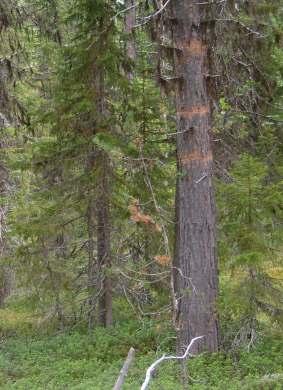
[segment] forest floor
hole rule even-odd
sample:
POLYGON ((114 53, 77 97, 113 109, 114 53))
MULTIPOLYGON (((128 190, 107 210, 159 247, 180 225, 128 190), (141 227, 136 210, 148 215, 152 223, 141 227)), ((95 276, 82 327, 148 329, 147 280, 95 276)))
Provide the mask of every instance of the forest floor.
MULTIPOLYGON (((150 364, 164 353, 174 350, 174 336, 165 321, 147 320, 140 322, 122 316, 118 324, 109 330, 98 328, 91 333, 82 328, 74 327, 68 331, 52 331, 30 311, 23 309, 21 305, 12 305, 0 311, 0 389, 22 389, 27 390, 44 389, 111 390, 129 349, 132 345, 136 350, 136 357, 124 386, 125 390, 138 390, 144 378, 146 369, 150 364)), ((210 356, 204 354, 188 362, 191 383, 189 388, 194 390, 217 389, 229 390, 238 389, 283 389, 283 340, 279 333, 267 337, 262 334, 255 346, 249 351, 243 349, 224 354, 220 353, 210 356)), ((179 366, 175 363, 165 362, 156 373, 150 388, 154 390, 182 390, 178 377, 179 366)))

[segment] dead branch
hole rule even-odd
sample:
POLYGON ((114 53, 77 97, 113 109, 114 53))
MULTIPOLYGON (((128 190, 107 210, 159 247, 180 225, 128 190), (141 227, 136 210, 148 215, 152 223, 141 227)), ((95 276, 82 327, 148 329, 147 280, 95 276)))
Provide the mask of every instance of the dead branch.
POLYGON ((121 370, 115 385, 114 384, 113 390, 121 390, 130 367, 134 359, 135 355, 135 350, 134 348, 130 348, 127 357, 121 370))
POLYGON ((153 373, 157 366, 161 363, 166 360, 182 360, 186 359, 189 355, 190 350, 193 345, 196 341, 201 339, 205 337, 203 336, 199 336, 192 339, 185 352, 184 355, 180 356, 168 356, 164 355, 153 363, 147 370, 145 379, 141 387, 141 390, 145 390, 147 389, 153 373))

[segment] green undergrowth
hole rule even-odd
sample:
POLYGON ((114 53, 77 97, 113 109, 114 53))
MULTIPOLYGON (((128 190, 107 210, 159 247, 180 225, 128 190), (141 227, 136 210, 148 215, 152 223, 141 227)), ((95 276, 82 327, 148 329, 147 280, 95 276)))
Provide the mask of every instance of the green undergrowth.
MULTIPOLYGON (((0 389, 24 389, 28 390, 43 389, 111 390, 129 349, 132 345, 136 350, 136 357, 124 386, 124 390, 132 390, 139 389, 145 375, 146 368, 155 360, 163 354, 174 351, 174 335, 166 321, 153 321, 148 319, 143 322, 138 322, 132 319, 123 319, 110 330, 99 328, 90 333, 83 329, 78 329, 67 332, 49 334, 32 329, 28 326, 21 327, 25 321, 30 324, 31 320, 29 315, 8 309, 1 311, 0 326, 3 328, 5 314, 9 314, 9 324, 14 328, 13 332, 2 333, 0 348, 0 389), (16 322, 21 330, 16 333, 16 322)), ((283 389, 283 339, 278 335, 263 337, 251 351, 241 350, 228 353, 221 353, 210 356, 204 354, 189 361, 189 375, 191 379, 190 389, 283 389)), ((168 362, 162 364, 156 373, 150 388, 158 390, 182 389, 179 379, 179 367, 176 363, 168 362)))

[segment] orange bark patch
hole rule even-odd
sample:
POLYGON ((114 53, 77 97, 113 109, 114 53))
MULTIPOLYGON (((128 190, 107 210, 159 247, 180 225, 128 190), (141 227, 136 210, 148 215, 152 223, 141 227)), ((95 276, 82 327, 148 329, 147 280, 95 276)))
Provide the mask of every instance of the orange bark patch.
POLYGON ((152 227, 155 231, 160 232, 162 230, 159 224, 157 224, 151 216, 143 213, 140 209, 139 201, 135 199, 128 208, 130 212, 131 216, 131 220, 137 223, 141 223, 152 227))
POLYGON ((201 154, 200 152, 194 151, 195 152, 187 153, 186 153, 180 156, 180 159, 181 163, 185 164, 193 161, 197 161, 207 163, 212 161, 213 157, 211 152, 210 152, 206 155, 201 154))
POLYGON ((184 51, 184 54, 191 56, 193 55, 196 56, 201 56, 205 55, 206 51, 206 45, 200 40, 196 38, 192 38, 191 40, 183 42, 183 43, 180 48, 180 49, 184 51))
POLYGON ((169 256, 165 255, 158 255, 154 257, 154 259, 159 265, 164 266, 168 266, 171 262, 171 258, 169 256))
POLYGON ((187 119, 191 119, 195 116, 199 116, 206 115, 210 113, 210 107, 208 106, 195 106, 188 109, 180 111, 178 113, 179 116, 184 118, 187 119))

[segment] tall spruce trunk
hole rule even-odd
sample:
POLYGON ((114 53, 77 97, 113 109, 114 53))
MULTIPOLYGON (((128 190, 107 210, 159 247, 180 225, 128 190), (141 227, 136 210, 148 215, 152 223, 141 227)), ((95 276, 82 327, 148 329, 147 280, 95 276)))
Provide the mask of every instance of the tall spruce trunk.
POLYGON ((213 159, 210 141, 211 119, 210 101, 206 81, 208 73, 208 51, 206 42, 207 28, 205 17, 207 5, 202 5, 190 0, 178 0, 171 4, 172 19, 171 23, 174 45, 174 61, 176 74, 179 80, 176 84, 176 102, 178 129, 177 134, 177 160, 178 170, 176 194, 176 233, 174 267, 174 281, 176 297, 178 304, 176 323, 178 331, 178 342, 177 347, 179 351, 185 349, 192 338, 203 334, 205 338, 202 343, 195 344, 194 352, 207 351, 217 351, 219 342, 218 335, 218 324, 216 310, 216 301, 218 289, 218 275, 216 253, 215 222, 215 205, 212 180, 213 159))
MULTIPOLYGON (((134 26, 136 22, 136 12, 135 1, 133 0, 126 0, 125 3, 125 7, 130 10, 127 11, 125 15, 125 33, 127 34, 126 47, 126 53, 129 61, 132 62, 136 60, 136 47, 134 35, 134 26)), ((134 76, 133 73, 132 68, 132 64, 128 64, 127 76, 129 80, 132 80, 134 76)))
POLYGON ((97 186, 97 194, 95 198, 90 199, 87 212, 88 240, 88 256, 89 260, 88 267, 88 280, 89 308, 88 319, 89 329, 93 328, 97 316, 98 318, 98 323, 105 327, 111 326, 113 321, 112 314, 112 293, 111 266, 111 235, 109 185, 109 181, 108 158, 104 152, 99 152, 101 156, 97 156, 99 167, 97 186), (95 254, 95 234, 97 243, 96 248, 96 257, 95 254))
POLYGON ((98 319, 98 323, 102 326, 106 327, 111 326, 113 321, 112 312, 112 293, 111 266, 111 234, 110 211, 110 184, 109 179, 110 169, 108 156, 104 151, 96 150, 91 162, 91 168, 97 167, 97 175, 96 194, 95 198, 90 197, 87 213, 88 235, 88 253, 89 257, 88 272, 89 308, 89 317, 88 315, 89 328, 92 329, 94 325, 96 316, 98 319), (95 256, 95 232, 97 241, 96 252, 97 256, 95 256), (98 307, 98 313, 95 312, 98 307))
MULTIPOLYGON (((54 308, 58 321, 59 326, 61 330, 64 329, 65 324, 66 320, 64 312, 64 306, 61 297, 62 280, 61 279, 60 273, 56 272, 53 266, 52 261, 53 256, 55 255, 56 260, 59 264, 65 256, 65 244, 66 246, 65 238, 63 232, 55 234, 55 237, 47 235, 42 237, 42 254, 44 263, 49 276, 50 286, 51 284, 53 298, 54 302, 54 308)), ((59 165, 56 169, 50 167, 48 163, 44 167, 42 174, 41 180, 43 179, 46 184, 43 188, 47 190, 51 190, 57 184, 62 183, 62 170, 59 165)))
MULTIPOLYGON (((88 240, 88 302, 88 324, 89 330, 92 330, 94 326, 96 314, 96 303, 97 299, 96 296, 97 280, 99 280, 98 270, 97 263, 95 255, 95 205, 93 193, 91 192, 86 215, 87 220, 88 240)), ((92 165, 88 169, 94 168, 90 159, 89 163, 92 165)))
MULTIPOLYGON (((6 237, 6 222, 8 209, 6 200, 9 195, 9 179, 8 172, 4 164, 0 159, 0 195, 2 198, 2 203, 0 207, 0 307, 4 307, 5 301, 9 296, 11 294, 13 277, 13 273, 12 269, 10 265, 6 264, 5 258, 8 254, 7 242, 6 237), (5 202, 4 204, 3 199, 5 202)), ((0 152, 3 147, 3 145, 0 145, 0 152)), ((0 129, 1 131, 1 124, 0 129)))
MULTIPOLYGON (((111 326, 113 322, 112 307, 112 299, 111 256, 111 230, 110 207, 110 179, 111 171, 109 158, 106 152, 98 148, 91 148, 87 166, 88 171, 96 170, 96 181, 95 196, 91 191, 87 215, 89 246, 88 284, 89 292, 89 300, 90 304, 89 311, 89 328, 93 327, 96 315, 96 309, 98 306, 98 323, 102 326, 107 327, 111 326), (94 237, 96 232, 97 244, 96 251, 97 257, 94 256, 95 244, 94 237)), ((94 68, 94 73, 95 103, 101 127, 103 129, 106 116, 105 90, 103 70, 94 68)))
POLYGON ((103 326, 107 327, 112 325, 113 320, 112 315, 112 282, 110 273, 111 271, 111 248, 110 241, 111 243, 110 212, 110 192, 109 173, 110 175, 109 159, 107 155, 104 151, 100 151, 99 161, 100 171, 98 174, 98 195, 96 205, 97 229, 97 257, 101 286, 101 292, 99 300, 99 323, 103 326))
MULTIPOLYGON (((3 156, 7 147, 8 141, 4 139, 5 135, 5 128, 9 127, 12 123, 11 110, 8 93, 7 92, 6 87, 9 81, 9 71, 6 62, 2 59, 0 62, 0 129, 1 133, 0 148, 0 195, 2 199, 0 207, 0 307, 4 306, 6 298, 8 298, 11 293, 14 276, 11 266, 6 263, 5 258, 8 254, 6 235, 6 222, 8 210, 8 202, 7 200, 10 194, 10 188, 9 173, 3 160, 3 156)), ((1 14, 0 16, 0 25, 1 23, 1 14)))

